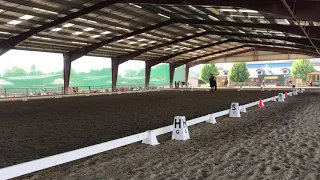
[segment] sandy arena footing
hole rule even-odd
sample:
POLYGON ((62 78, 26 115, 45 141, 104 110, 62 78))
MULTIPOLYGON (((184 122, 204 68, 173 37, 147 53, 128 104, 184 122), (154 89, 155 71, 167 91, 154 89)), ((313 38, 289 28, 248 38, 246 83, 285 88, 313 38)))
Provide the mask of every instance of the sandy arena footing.
POLYGON ((46 170, 24 177, 24 179, 146 179, 239 179, 247 180, 262 179, 320 179, 320 153, 319 146, 320 124, 320 108, 318 99, 320 92, 309 92, 288 98, 285 103, 275 102, 266 103, 262 110, 255 107, 248 109, 248 113, 242 115, 242 119, 218 118, 215 125, 203 123, 189 128, 191 140, 183 141, 176 141, 170 140, 170 134, 158 137, 161 144, 157 146, 150 146, 138 143, 114 150, 81 160, 46 170))

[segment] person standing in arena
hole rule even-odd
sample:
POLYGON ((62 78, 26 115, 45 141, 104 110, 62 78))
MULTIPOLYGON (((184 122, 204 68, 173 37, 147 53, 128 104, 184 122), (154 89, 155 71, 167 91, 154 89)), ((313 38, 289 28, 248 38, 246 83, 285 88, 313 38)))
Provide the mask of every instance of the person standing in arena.
POLYGON ((216 92, 217 89, 217 86, 215 78, 212 73, 211 76, 209 80, 212 93, 214 88, 216 92))

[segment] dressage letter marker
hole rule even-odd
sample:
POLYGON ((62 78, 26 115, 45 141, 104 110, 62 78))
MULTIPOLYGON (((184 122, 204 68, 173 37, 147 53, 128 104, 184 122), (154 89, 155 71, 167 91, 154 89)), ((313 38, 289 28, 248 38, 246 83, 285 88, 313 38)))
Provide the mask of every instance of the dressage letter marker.
POLYGON ((174 140, 185 140, 190 139, 189 133, 187 125, 185 116, 176 116, 174 119, 173 127, 172 138, 174 140))
POLYGON ((279 95, 278 102, 285 102, 284 98, 284 94, 283 93, 279 93, 278 97, 279 95))
POLYGON ((237 103, 233 102, 231 105, 229 117, 241 117, 240 112, 240 110, 239 103, 237 103))

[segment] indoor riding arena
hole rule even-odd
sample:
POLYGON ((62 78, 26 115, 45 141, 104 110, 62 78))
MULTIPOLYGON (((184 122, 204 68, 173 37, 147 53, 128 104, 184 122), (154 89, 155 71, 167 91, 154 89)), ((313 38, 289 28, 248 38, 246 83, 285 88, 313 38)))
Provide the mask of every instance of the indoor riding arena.
POLYGON ((163 0, 152 1, 138 0, 0 0, 0 179, 62 179, 68 180, 91 179, 130 179, 134 180, 149 179, 202 179, 241 179, 245 180, 268 179, 302 179, 315 180, 320 179, 320 124, 319 87, 320 79, 319 70, 308 60, 320 58, 320 2, 309 0, 271 0, 265 1, 243 0, 177 0, 173 1, 163 0), (252 77, 245 62, 251 63, 293 60, 292 68, 277 68, 286 74, 276 75, 271 72, 270 67, 256 70, 257 77, 252 77), (32 63, 26 71, 21 67, 29 62, 27 56, 6 56, 20 52, 49 53, 44 56, 39 54, 31 57, 43 59, 42 65, 49 70, 45 73, 32 63), (83 66, 98 65, 95 57, 110 62, 110 66, 81 72, 76 71, 77 63, 83 58, 90 59, 83 66), (231 73, 222 68, 210 69, 207 77, 204 70, 195 77, 190 75, 191 68, 218 64, 232 64, 231 73), (122 70, 123 66, 132 66, 129 61, 143 62, 143 68, 138 67, 135 76, 122 70), (295 61, 310 62, 310 68, 297 73, 295 61), (234 64, 245 64, 245 70, 235 71, 234 64), (284 81, 278 86, 274 81, 280 82, 279 77, 284 81), (53 59, 57 53, 61 59, 53 59), (162 64, 164 70, 155 67, 162 64), (20 64, 13 63, 18 57, 20 64), (52 65, 59 61, 61 66, 52 65), (9 64, 12 69, 5 69, 9 64))

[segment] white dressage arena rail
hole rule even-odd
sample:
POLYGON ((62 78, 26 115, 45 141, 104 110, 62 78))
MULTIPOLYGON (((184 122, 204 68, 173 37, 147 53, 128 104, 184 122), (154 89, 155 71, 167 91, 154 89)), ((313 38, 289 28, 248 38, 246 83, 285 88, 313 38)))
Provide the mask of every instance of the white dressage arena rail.
MULTIPOLYGON (((127 145, 142 141, 148 139, 148 131, 145 132, 125 137, 118 139, 95 145, 63 153, 35 160, 28 162, 15 165, 0 169, 0 180, 3 180, 17 177, 28 174, 45 169, 66 163, 80 159, 100 153, 117 148, 127 145)), ((211 115, 216 118, 223 116, 228 115, 230 110, 226 110, 207 115, 187 121, 187 126, 195 125, 209 120, 211 115)), ((165 134, 173 131, 173 124, 168 126, 152 130, 151 130, 156 136, 165 134)), ((246 108, 252 107, 258 105, 259 101, 251 103, 240 106, 241 109, 243 106, 246 108)), ((274 97, 263 99, 263 102, 268 102, 273 100, 279 96, 274 96, 274 97)))

